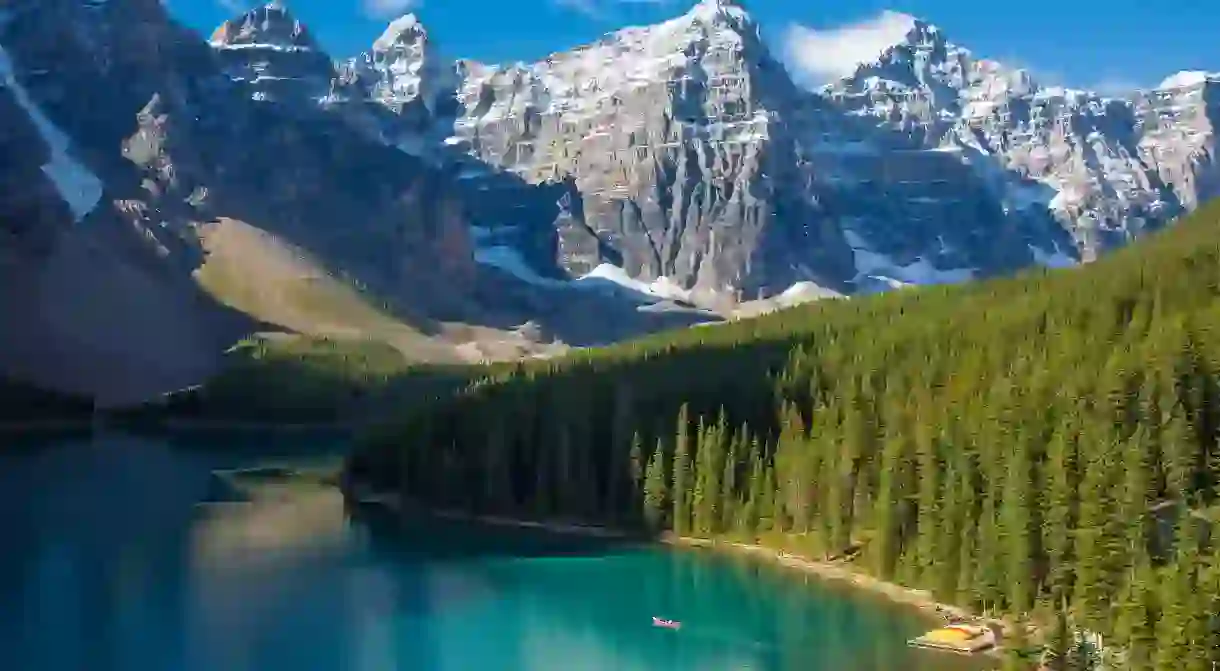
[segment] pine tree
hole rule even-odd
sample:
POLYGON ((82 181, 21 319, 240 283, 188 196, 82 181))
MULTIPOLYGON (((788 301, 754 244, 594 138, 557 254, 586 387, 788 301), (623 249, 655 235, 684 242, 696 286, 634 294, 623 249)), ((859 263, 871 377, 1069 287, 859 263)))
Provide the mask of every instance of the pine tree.
POLYGON ((637 499, 644 489, 646 462, 643 453, 643 439, 638 431, 633 434, 629 455, 630 480, 632 486, 633 500, 637 499))
POLYGON ((751 541, 756 540, 761 530, 765 504, 765 469, 759 441, 755 437, 751 442, 749 453, 750 472, 746 499, 742 521, 743 531, 747 533, 751 541))
POLYGON ((1037 572, 1035 562, 1036 549, 1032 535, 1034 521, 1032 509, 1034 496, 1033 471, 1028 446, 1018 438, 1008 469, 1002 501, 1001 526, 1005 549, 1003 554, 1007 564, 1005 575, 1008 585, 1007 603, 1010 611, 1022 617, 1031 610, 1038 587, 1035 583, 1037 572))
POLYGON ((671 496, 673 507, 671 522, 675 534, 679 536, 689 535, 691 529, 691 510, 690 491, 693 484, 691 465, 689 430, 689 407, 684 404, 679 411, 673 461, 671 496))
POLYGON ((1199 559, 1191 516, 1185 506, 1180 506, 1178 513, 1179 519, 1175 529, 1174 558, 1164 571, 1160 587, 1161 606, 1159 619, 1156 624, 1156 649, 1153 659, 1153 669, 1160 671, 1178 670, 1183 671, 1209 671, 1208 651, 1204 649, 1207 637, 1204 631, 1203 614, 1199 611, 1195 580, 1199 559))
POLYGON ((748 440, 748 428, 743 425, 737 434, 733 436, 729 443, 729 450, 724 462, 724 468, 721 478, 720 502, 719 506, 720 512, 719 526, 726 533, 734 533, 738 531, 738 520, 740 513, 737 491, 737 480, 738 460, 744 451, 740 446, 744 441, 748 440))
POLYGON ((1091 630, 1104 634, 1108 623, 1109 606, 1116 591, 1110 580, 1116 576, 1111 575, 1108 563, 1108 540, 1106 536, 1106 526, 1112 518, 1110 480, 1112 457, 1107 446, 1101 444, 1091 463, 1083 468, 1084 474, 1080 492, 1079 523, 1073 535, 1077 561, 1075 565, 1073 605, 1080 621, 1091 630))
POLYGON ((898 519, 900 494, 896 480, 898 463, 904 453, 904 444, 899 436, 889 436, 886 440, 881 462, 879 489, 874 508, 873 519, 874 538, 870 545, 870 552, 873 562, 873 570, 881 577, 889 580, 893 575, 901 548, 900 524, 898 519))
POLYGON ((1074 437, 1068 434, 1073 430, 1071 423, 1065 423, 1064 428, 1054 431, 1048 445, 1046 510, 1043 520, 1043 536, 1046 540, 1046 553, 1048 568, 1048 595, 1052 603, 1059 603, 1071 594, 1073 583, 1073 530, 1075 523, 1078 491, 1074 437))
POLYGON ((1115 636, 1116 644, 1124 649, 1127 668, 1138 669, 1151 668, 1156 643, 1155 620, 1153 609, 1152 598, 1155 592, 1155 574, 1148 562, 1142 562, 1132 570, 1121 591, 1117 605, 1115 628, 1115 636))
POLYGON ((659 439, 645 470, 644 483, 644 518, 647 528, 654 531, 658 531, 664 528, 669 500, 669 494, 667 484, 668 479, 665 472, 665 457, 663 445, 659 439))

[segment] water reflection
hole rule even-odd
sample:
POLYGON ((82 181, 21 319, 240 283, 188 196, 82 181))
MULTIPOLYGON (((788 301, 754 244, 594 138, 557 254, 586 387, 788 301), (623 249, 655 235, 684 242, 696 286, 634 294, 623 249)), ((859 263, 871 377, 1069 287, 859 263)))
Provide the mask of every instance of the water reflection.
POLYGON ((505 531, 403 523, 374 515, 357 523, 350 520, 336 491, 322 487, 260 490, 246 502, 223 501, 213 471, 261 462, 266 455, 323 457, 344 449, 333 437, 296 437, 259 449, 261 437, 213 435, 206 441, 179 442, 118 436, 64 442, 44 449, 0 456, 0 520, 7 536, 0 557, 0 652, 7 668, 47 671, 228 671, 373 670, 640 671, 655 669, 855 670, 904 668, 910 671, 964 669, 957 660, 915 655, 901 643, 919 625, 906 614, 838 594, 817 582, 805 587, 788 571, 696 553, 618 546, 596 539, 567 539, 505 531), (653 614, 684 621, 679 632, 650 627, 653 614))

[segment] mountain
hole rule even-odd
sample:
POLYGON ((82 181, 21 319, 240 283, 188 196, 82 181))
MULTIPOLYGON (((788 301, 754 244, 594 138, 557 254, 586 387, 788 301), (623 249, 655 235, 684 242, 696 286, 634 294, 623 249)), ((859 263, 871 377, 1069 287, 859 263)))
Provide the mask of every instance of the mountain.
POLYGON ((272 2, 222 24, 211 35, 209 43, 215 49, 224 70, 233 80, 249 84, 256 100, 278 102, 288 107, 304 107, 328 95, 336 75, 333 63, 304 25, 293 16, 282 3, 272 2))
POLYGON ((529 184, 565 184, 572 208, 554 223, 560 240, 553 253, 522 240, 522 255, 540 273, 579 277, 607 264, 635 279, 674 286, 686 298, 715 306, 731 299, 776 296, 799 282, 842 294, 1003 274, 1031 264, 1066 265, 1090 259, 1197 206, 1220 191, 1214 159, 1219 76, 1187 72, 1126 100, 1038 84, 1029 73, 972 55, 930 23, 911 18, 905 36, 849 76, 814 92, 800 89, 769 50, 748 12, 737 1, 703 0, 684 15, 658 25, 623 29, 591 44, 528 64, 487 65, 469 61, 446 62, 415 15, 396 20, 370 51, 340 66, 339 82, 365 90, 362 100, 386 109, 374 133, 383 142, 438 164, 458 166, 463 187, 496 192, 496 212, 530 199, 496 184, 506 172, 529 184))
MULTIPOLYGON (((225 24, 209 43, 170 20, 159 0, 16 0, 0 11, 0 139, 9 160, 0 165, 0 312, 0 372, 26 382, 97 398, 102 405, 130 402, 201 382, 218 369, 229 346, 251 333, 283 331, 310 336, 378 339, 392 344, 413 360, 462 361, 532 355, 614 340, 635 332, 714 318, 691 310, 639 310, 645 305, 577 287, 524 285, 493 265, 476 263, 473 229, 455 173, 383 143, 352 125, 357 119, 378 120, 362 110, 358 90, 348 98, 331 80, 338 72, 301 25, 276 3, 225 24), (351 115, 331 114, 325 105, 351 111, 351 115)), ((544 228, 561 216, 560 195, 548 186, 514 185, 544 228)))
POLYGON ((284 332, 311 337, 371 339, 390 344, 412 360, 459 362, 549 355, 663 328, 760 313, 807 300, 1002 274, 1033 264, 1072 266, 1191 210, 1220 190, 1214 162, 1217 76, 1187 72, 1125 100, 1040 86, 1028 74, 970 55, 933 26, 913 19, 905 36, 850 76, 815 92, 796 86, 740 3, 705 0, 669 22, 625 29, 538 62, 495 65, 448 59, 417 16, 395 19, 365 53, 337 62, 281 1, 254 8, 224 23, 206 39, 173 22, 159 0, 12 0, 0 14, 0 141, 10 159, 0 169, 0 312, 13 327, 0 331, 0 373, 54 389, 122 402, 197 383, 218 370, 230 345, 253 333, 284 332))
POLYGON ((1155 90, 1136 93, 1131 99, 1108 98, 1086 91, 1040 86, 1028 73, 977 57, 949 41, 939 28, 913 20, 905 42, 885 50, 875 62, 862 65, 853 75, 828 87, 827 93, 851 114, 869 118, 898 137, 903 149, 953 152, 992 186, 1004 206, 1025 218, 1049 215, 1072 236, 1070 254, 1088 259, 1217 195, 1214 122, 1220 115, 1220 77, 1192 76, 1169 77, 1155 90))

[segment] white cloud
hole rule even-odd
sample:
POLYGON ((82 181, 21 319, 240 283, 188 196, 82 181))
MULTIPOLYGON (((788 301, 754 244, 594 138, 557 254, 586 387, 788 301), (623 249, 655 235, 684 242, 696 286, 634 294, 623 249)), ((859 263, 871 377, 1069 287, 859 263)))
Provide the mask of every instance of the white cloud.
POLYGON ((790 23, 782 37, 782 51, 794 76, 804 84, 820 85, 851 74, 859 64, 873 60, 887 48, 902 40, 913 26, 915 19, 907 14, 886 10, 873 17, 854 23, 829 29, 817 29, 790 23))
POLYGON ((373 18, 382 19, 396 18, 419 6, 422 2, 418 0, 362 0, 362 7, 365 14, 373 18))

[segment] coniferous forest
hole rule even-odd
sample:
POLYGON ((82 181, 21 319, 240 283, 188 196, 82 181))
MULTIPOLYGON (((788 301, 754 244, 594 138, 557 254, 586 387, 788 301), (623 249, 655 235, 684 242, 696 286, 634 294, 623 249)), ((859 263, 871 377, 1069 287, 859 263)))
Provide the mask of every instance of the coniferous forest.
POLYGON ((1078 270, 1030 271, 1016 277, 963 286, 923 288, 843 301, 825 301, 751 320, 685 330, 556 360, 526 364, 413 408, 402 421, 371 434, 348 465, 354 476, 425 505, 525 517, 575 519, 623 527, 757 542, 819 558, 850 560, 859 571, 932 592, 938 599, 1034 625, 1058 668, 1076 668, 1066 652, 1081 631, 1099 635, 1122 669, 1212 671, 1220 651, 1220 540, 1210 535, 1220 481, 1220 207, 1213 202, 1175 226, 1078 270))

